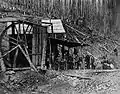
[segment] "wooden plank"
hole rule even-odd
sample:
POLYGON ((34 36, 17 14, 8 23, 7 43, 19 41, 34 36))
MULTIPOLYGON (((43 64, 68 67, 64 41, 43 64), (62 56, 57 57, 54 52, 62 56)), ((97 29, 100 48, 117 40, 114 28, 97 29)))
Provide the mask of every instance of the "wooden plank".
MULTIPOLYGON (((53 25, 53 33, 65 33, 65 31, 63 27, 62 23, 60 19, 50 19, 52 20, 48 19, 44 19, 43 21, 42 19, 42 22, 46 22, 54 24, 53 25)), ((52 26, 49 26, 47 31, 48 33, 52 33, 52 26)), ((44 24, 43 25, 44 27, 44 24)))

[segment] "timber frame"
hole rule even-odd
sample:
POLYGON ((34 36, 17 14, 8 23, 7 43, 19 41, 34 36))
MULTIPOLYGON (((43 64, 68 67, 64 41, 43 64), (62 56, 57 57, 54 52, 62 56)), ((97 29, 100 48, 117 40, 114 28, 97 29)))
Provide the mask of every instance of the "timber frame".
MULTIPOLYGON (((47 28, 48 26, 52 26, 52 23, 41 22, 35 23, 37 22, 31 22, 24 19, 21 20, 20 18, 2 18, 4 19, 0 19, 1 24, 2 23, 6 23, 6 28, 2 31, 0 33, 0 61, 2 69, 3 70, 5 71, 6 69, 6 67, 11 68, 15 68, 24 67, 24 63, 26 63, 27 62, 29 66, 37 72, 37 70, 36 66, 40 65, 42 68, 42 62, 45 61, 45 57, 44 59, 43 54, 45 54, 43 50, 45 50, 46 43, 45 43, 47 39, 47 28), (24 61, 23 65, 17 66, 18 65, 17 62, 21 63, 20 62, 20 61, 18 60, 22 60, 23 59, 21 62, 22 63, 24 61), (47 24, 46 26, 42 26, 42 24, 47 24), (9 26, 8 24, 9 22, 9 26), (20 58, 21 56, 21 59, 20 58)), ((26 67, 28 67, 27 64, 26 67)))

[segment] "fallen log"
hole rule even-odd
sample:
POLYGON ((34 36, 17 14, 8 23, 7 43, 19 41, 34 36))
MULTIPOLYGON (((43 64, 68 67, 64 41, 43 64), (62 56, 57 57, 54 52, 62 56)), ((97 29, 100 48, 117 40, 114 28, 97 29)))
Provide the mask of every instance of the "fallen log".
POLYGON ((84 80, 82 79, 87 80, 92 80, 94 78, 88 77, 84 77, 77 75, 65 75, 71 77, 75 77, 80 80, 84 80))
MULTIPOLYGON (((24 67, 22 68, 8 68, 5 70, 10 71, 8 70, 19 71, 30 70, 32 68, 30 67, 24 67)), ((40 69, 42 67, 38 66, 37 69, 40 69)))

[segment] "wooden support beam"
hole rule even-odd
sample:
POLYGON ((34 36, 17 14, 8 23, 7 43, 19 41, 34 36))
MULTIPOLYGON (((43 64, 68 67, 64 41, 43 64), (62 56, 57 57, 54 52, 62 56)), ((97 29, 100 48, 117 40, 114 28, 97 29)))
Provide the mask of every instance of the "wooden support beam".
POLYGON ((28 61, 31 67, 34 71, 38 72, 37 68, 36 68, 30 59, 29 54, 26 54, 25 52, 20 45, 18 45, 21 51, 25 57, 28 61))

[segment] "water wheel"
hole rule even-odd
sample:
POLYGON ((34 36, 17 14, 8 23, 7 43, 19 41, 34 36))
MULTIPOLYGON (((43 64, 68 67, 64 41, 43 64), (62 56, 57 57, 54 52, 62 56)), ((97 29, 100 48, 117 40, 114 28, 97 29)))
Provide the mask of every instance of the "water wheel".
POLYGON ((20 21, 13 21, 11 22, 6 23, 8 24, 4 31, 3 30, 1 34, 0 35, 0 50, 1 54, 0 59, 1 60, 3 61, 6 67, 10 67, 11 68, 15 67, 19 67, 18 64, 19 66, 18 62, 21 63, 23 63, 23 65, 27 65, 27 64, 31 66, 33 69, 37 71, 33 64, 32 63, 31 57, 32 53, 32 44, 31 40, 32 42, 33 24, 29 23, 30 22, 20 21))

